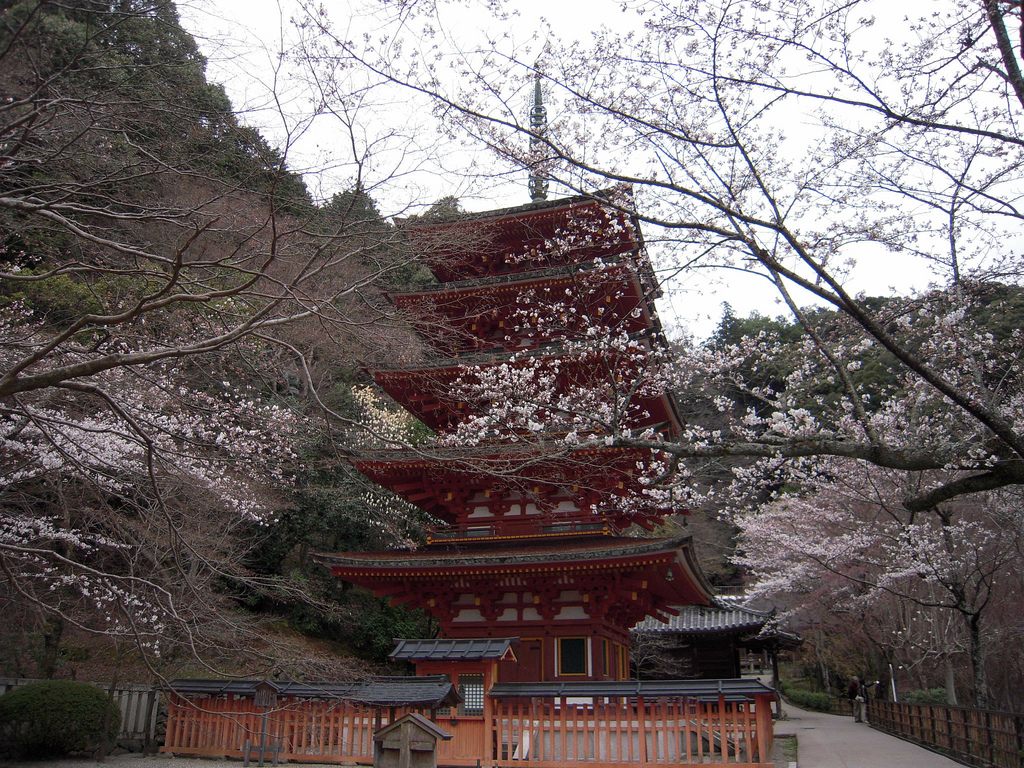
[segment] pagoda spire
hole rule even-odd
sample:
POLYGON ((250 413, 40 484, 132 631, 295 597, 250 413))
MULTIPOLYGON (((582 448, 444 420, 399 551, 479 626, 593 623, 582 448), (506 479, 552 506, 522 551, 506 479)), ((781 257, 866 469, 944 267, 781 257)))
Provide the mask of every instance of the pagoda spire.
POLYGON ((528 185, 532 202, 547 201, 548 182, 541 171, 539 158, 544 149, 544 136, 547 126, 547 111, 543 102, 542 83, 542 74, 538 65, 535 69, 535 78, 533 103, 530 113, 530 122, 531 136, 530 140, 531 160, 531 168, 528 185))

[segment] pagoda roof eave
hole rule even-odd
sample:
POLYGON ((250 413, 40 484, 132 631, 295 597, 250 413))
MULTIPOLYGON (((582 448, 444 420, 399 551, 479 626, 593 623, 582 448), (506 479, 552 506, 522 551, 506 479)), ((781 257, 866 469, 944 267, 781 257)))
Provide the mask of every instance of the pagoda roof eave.
POLYGON ((479 212, 466 212, 454 214, 440 218, 425 220, 417 218, 396 218, 395 225, 400 229, 409 229, 428 228, 460 223, 477 222, 568 207, 594 202, 611 203, 614 196, 619 190, 613 187, 584 194, 550 200, 538 201, 510 207, 479 212))
POLYGON ((572 547, 567 541, 555 548, 518 547, 484 551, 426 551, 396 550, 385 552, 319 553, 315 555, 317 562, 330 567, 379 568, 395 569, 400 568, 417 569, 443 567, 465 569, 513 564, 542 564, 561 565, 574 562, 612 561, 619 558, 631 558, 654 554, 665 554, 674 550, 688 549, 691 543, 690 535, 670 538, 648 539, 622 537, 594 539, 583 546, 572 547))
MULTIPOLYGON (((514 353, 503 351, 470 352, 457 358, 441 357, 412 368, 406 366, 380 367, 373 370, 374 377, 413 378, 426 375, 448 374, 454 376, 464 374, 468 368, 495 366, 503 364, 524 366, 537 361, 558 360, 565 360, 568 353, 564 344, 556 342, 533 349, 524 350, 514 353)), ((644 332, 630 334, 630 341, 643 345, 645 351, 653 351, 653 345, 650 337, 644 332)), ((603 350, 598 349, 588 353, 596 357, 602 354, 603 350)))
POLYGON ((563 448, 553 444, 519 443, 511 444, 496 440, 492 442, 482 441, 474 446, 464 446, 445 448, 432 445, 428 453, 406 448, 387 449, 347 450, 346 454, 350 461, 359 464, 426 466, 443 466, 449 464, 455 467, 469 467, 475 470, 482 464, 491 461, 505 461, 549 459, 554 462, 567 458, 592 456, 598 454, 645 454, 652 448, 629 446, 610 446, 598 444, 571 449, 563 448))
MULTIPOLYGON (((465 279, 414 289, 388 292, 386 296, 398 305, 422 299, 449 296, 461 296, 467 294, 486 291, 501 287, 528 284, 546 284, 576 277, 582 273, 588 275, 611 269, 622 271, 628 269, 626 265, 627 259, 623 256, 602 258, 602 263, 591 261, 516 272, 465 279)), ((652 280, 653 275, 631 271, 631 277, 641 289, 640 274, 652 280)), ((655 299, 658 294, 652 291, 648 295, 655 299)))
POLYGON ((613 189, 607 193, 582 195, 503 209, 474 213, 462 213, 442 218, 396 220, 396 227, 406 234, 411 246, 424 256, 427 266, 441 282, 526 270, 520 255, 528 262, 580 263, 630 252, 639 254, 644 248, 638 219, 622 189, 613 189), (601 238, 588 237, 582 245, 583 221, 598 223, 606 230, 601 238), (569 248, 553 249, 548 247, 550 240, 564 235, 569 248), (502 243, 522 247, 521 253, 507 252, 502 243))
MULTIPOLYGON (((713 589, 696 562, 690 536, 657 539, 607 538, 593 541, 583 549, 577 544, 575 549, 563 542, 557 548, 521 547, 481 552, 454 551, 450 552, 428 552, 394 551, 387 553, 316 553, 313 560, 332 570, 335 576, 358 583, 379 584, 386 581, 431 578, 455 579, 477 575, 504 573, 528 573, 540 579, 545 573, 558 574, 575 571, 591 573, 601 570, 633 569, 658 563, 673 575, 667 577, 681 582, 672 590, 687 597, 686 603, 714 603, 713 589)), ((675 612, 667 598, 662 601, 663 611, 675 612)))

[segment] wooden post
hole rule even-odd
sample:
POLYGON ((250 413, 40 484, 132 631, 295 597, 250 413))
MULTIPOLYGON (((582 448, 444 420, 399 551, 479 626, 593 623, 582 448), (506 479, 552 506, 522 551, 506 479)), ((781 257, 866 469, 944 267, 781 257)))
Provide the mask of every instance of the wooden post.
POLYGON ((157 708, 156 704, 157 690, 155 686, 152 686, 146 696, 146 712, 144 720, 144 728, 143 755, 151 755, 154 751, 154 742, 157 708))
POLYGON ((759 703, 763 705, 758 707, 759 712, 758 717, 758 730, 757 734, 759 751, 759 758, 760 762, 765 763, 770 761, 771 753, 771 746, 773 743, 773 726, 771 714, 771 706, 768 700, 767 696, 762 696, 759 703))
POLYGON ((994 764, 994 749, 993 736, 991 724, 991 714, 987 709, 984 713, 985 723, 986 743, 988 754, 988 762, 994 764))
POLYGON ((785 719, 785 715, 782 698, 780 694, 780 673, 778 657, 778 648, 773 646, 768 652, 772 670, 772 686, 775 691, 776 718, 780 720, 785 719))
POLYGON ((719 741, 722 758, 722 763, 728 763, 728 732, 726 726, 726 707, 724 694, 720 693, 718 700, 718 715, 717 722, 719 737, 719 741))
POLYGON ((478 761, 478 765, 490 766, 497 751, 493 748, 494 742, 493 734, 495 729, 493 724, 494 714, 493 701, 488 693, 495 679, 498 666, 496 662, 492 662, 484 672, 483 690, 483 715, 484 725, 481 735, 480 749, 483 762, 478 761))
POLYGON ((639 748, 640 752, 639 757, 641 763, 645 764, 649 762, 647 742, 647 709, 644 697, 639 696, 637 700, 637 712, 639 724, 638 730, 639 736, 639 748))
POLYGON ((1018 755, 1024 756, 1024 716, 1017 714, 1013 715, 1014 721, 1014 727, 1016 738, 1016 745, 1018 755))

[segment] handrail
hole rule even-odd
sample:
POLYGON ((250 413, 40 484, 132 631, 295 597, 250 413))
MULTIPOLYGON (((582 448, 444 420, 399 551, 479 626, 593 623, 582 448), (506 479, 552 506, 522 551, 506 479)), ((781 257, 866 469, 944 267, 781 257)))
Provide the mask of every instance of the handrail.
POLYGON ((1024 714, 965 707, 913 704, 871 699, 868 704, 868 719, 872 726, 938 751, 966 764, 987 768, 1020 768, 1024 747, 1024 714))
POLYGON ((611 535, 620 530, 608 516, 576 515, 553 520, 547 516, 533 515, 514 520, 507 518, 477 522, 467 521, 451 526, 435 526, 428 529, 427 538, 428 543, 470 540, 478 541, 493 538, 521 538, 539 536, 549 536, 572 535, 583 533, 593 533, 599 535, 611 535))

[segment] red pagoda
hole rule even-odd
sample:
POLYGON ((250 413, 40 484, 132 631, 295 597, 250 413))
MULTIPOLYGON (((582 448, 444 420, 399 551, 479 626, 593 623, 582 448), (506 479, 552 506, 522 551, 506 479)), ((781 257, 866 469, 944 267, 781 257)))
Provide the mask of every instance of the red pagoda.
MULTIPOLYGON (((683 510, 656 506, 643 481, 661 457, 599 439, 612 428, 676 437, 682 426, 672 399, 642 376, 661 343, 653 302, 658 291, 627 196, 617 193, 546 201, 547 182, 539 166, 530 177, 531 205, 403 225, 410 244, 438 278, 439 286, 392 296, 436 357, 429 365, 374 373, 379 386, 441 436, 438 447, 427 451, 376 450, 352 457, 359 471, 440 521, 418 549, 318 555, 336 576, 400 604, 424 609, 439 622, 439 638, 399 640, 392 656, 415 663, 418 677, 375 679, 358 685, 233 681, 177 681, 164 752, 248 757, 254 737, 288 760, 374 765, 376 738, 408 711, 427 714, 453 736, 437 744, 436 765, 463 768, 694 765, 712 763, 771 768, 773 690, 754 680, 628 680, 630 628, 646 617, 664 621, 681 606, 712 604, 712 596, 693 559, 689 538, 643 538, 631 535, 683 510), (579 397, 605 424, 576 423, 564 405, 579 397), (530 416, 498 423, 503 408, 524 404, 530 416), (258 697, 269 690, 282 698, 271 712, 258 697), (587 345, 594 334, 616 343, 587 345)), ((538 72, 530 121, 532 145, 540 157, 545 115, 538 72)), ((436 764, 419 751, 414 764, 436 764)))
MULTIPOLYGON (((403 605, 422 608, 439 621, 439 639, 402 641, 392 656, 414 661, 418 674, 448 674, 472 700, 496 683, 627 680, 629 675, 629 630, 642 619, 674 614, 673 605, 710 603, 712 594, 695 563, 688 538, 639 538, 623 534, 634 525, 647 529, 679 509, 642 510, 627 501, 642 492, 638 478, 651 452, 612 446, 546 453, 533 442, 506 438, 430 454, 383 450, 363 453, 353 459, 361 473, 442 521, 419 550, 321 555, 336 576, 403 605)), ((479 404, 462 399, 458 382, 495 366, 551 366, 553 386, 567 388, 581 381, 613 390, 635 373, 636 360, 610 360, 602 353, 565 358, 559 351, 597 325, 623 332, 644 349, 658 344, 659 325, 652 304, 658 290, 646 259, 637 219, 627 213, 622 197, 588 196, 536 202, 515 208, 404 225, 410 243, 437 278, 439 286, 391 297, 436 354, 436 363, 416 369, 375 371, 377 383, 415 416, 443 435, 474 414, 479 404)), ((652 429, 673 437, 681 428, 676 408, 668 393, 638 395, 622 406, 626 427, 652 429)))

